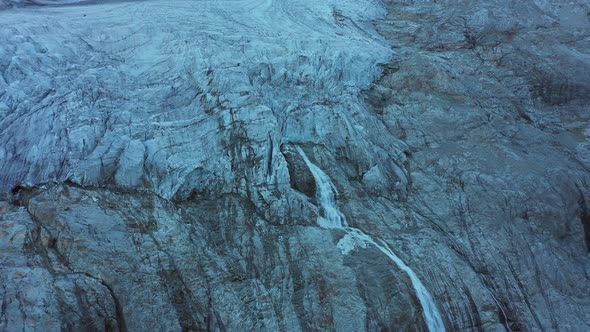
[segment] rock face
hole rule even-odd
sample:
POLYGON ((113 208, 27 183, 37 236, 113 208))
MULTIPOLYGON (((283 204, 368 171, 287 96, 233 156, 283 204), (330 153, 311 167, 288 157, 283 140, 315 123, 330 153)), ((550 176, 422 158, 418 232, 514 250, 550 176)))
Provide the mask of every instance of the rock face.
POLYGON ((517 1, 306 0, 158 1, 0 1, 0 35, 0 330, 214 331, 398 331, 435 330, 412 275, 388 256, 387 249, 403 262, 432 297, 432 305, 449 331, 589 331, 590 323, 590 6, 586 1, 529 0, 517 1), (341 227, 324 227, 329 208, 321 190, 332 194, 332 207, 347 220, 341 227), (332 185, 321 185, 311 165, 317 166, 332 185))

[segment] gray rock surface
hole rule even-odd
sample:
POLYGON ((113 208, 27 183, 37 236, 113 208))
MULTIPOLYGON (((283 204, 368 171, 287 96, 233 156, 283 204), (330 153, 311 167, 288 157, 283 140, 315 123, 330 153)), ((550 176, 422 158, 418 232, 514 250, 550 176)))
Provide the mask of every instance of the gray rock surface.
POLYGON ((0 32, 0 331, 94 330, 115 331, 324 331, 427 330, 423 309, 407 274, 374 245, 340 248, 346 231, 319 227, 316 220, 325 213, 314 177, 297 147, 333 181, 338 205, 349 225, 388 245, 416 274, 435 300, 448 331, 589 331, 590 325, 590 8, 585 0, 401 1, 304 0, 168 1, 72 1, 1 2, 0 32))

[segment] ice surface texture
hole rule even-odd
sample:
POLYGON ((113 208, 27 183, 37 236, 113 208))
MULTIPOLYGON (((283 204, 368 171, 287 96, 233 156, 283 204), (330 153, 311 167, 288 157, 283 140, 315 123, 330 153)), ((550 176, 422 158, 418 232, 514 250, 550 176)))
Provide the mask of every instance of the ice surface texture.
POLYGON ((342 0, 156 1, 58 1, 0 2, 0 330, 239 331, 422 331, 444 326, 448 331, 590 331, 590 133, 590 5, 584 0, 356 1, 342 0))

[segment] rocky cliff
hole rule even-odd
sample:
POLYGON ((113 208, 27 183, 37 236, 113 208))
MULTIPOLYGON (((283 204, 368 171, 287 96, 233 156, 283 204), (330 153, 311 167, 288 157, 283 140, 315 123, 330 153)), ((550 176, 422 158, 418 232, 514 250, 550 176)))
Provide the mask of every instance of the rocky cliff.
POLYGON ((46 1, 4 1, 0 5, 0 65, 0 331, 328 331, 589 331, 590 325, 590 5, 582 0, 466 1, 422 0, 46 1))

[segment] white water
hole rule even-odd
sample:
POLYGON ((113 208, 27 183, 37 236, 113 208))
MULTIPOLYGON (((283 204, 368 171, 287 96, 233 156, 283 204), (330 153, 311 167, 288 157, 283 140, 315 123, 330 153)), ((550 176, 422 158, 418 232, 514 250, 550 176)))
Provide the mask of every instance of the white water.
POLYGON ((316 197, 321 206, 322 210, 318 219, 318 225, 324 228, 336 228, 345 230, 347 235, 339 241, 338 246, 345 255, 354 250, 357 245, 366 248, 368 243, 376 247, 409 276, 410 280, 423 309, 423 315, 429 331, 445 331, 444 325, 441 315, 436 306, 432 296, 411 268, 404 263, 382 240, 380 244, 367 234, 356 228, 348 227, 345 217, 337 208, 335 195, 336 189, 328 176, 318 167, 310 161, 303 150, 297 146, 297 150, 304 160, 311 172, 316 182, 316 197))

